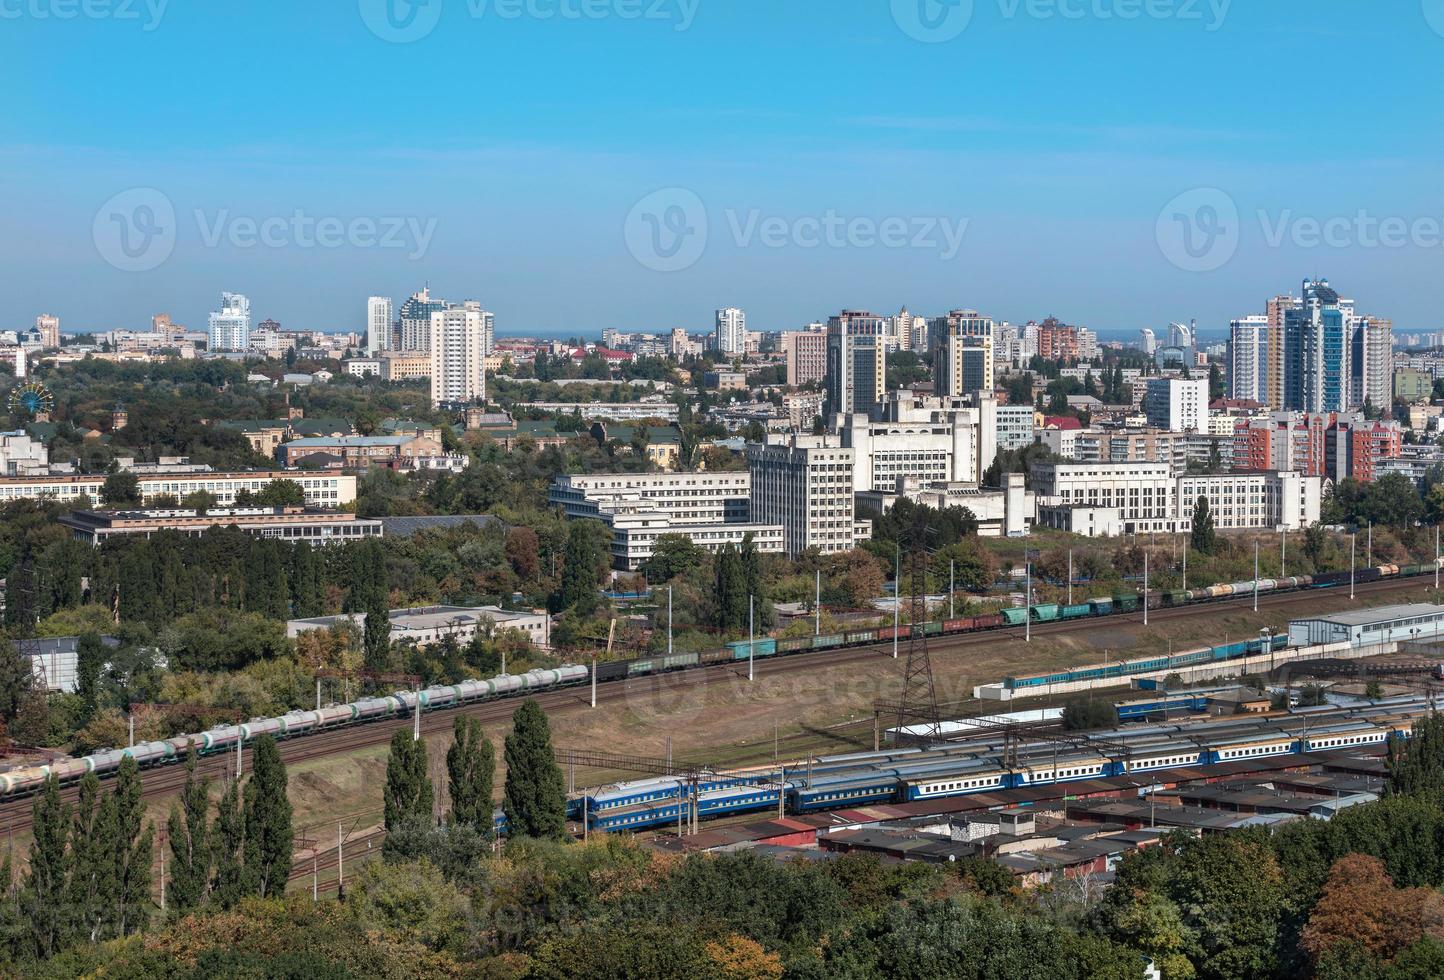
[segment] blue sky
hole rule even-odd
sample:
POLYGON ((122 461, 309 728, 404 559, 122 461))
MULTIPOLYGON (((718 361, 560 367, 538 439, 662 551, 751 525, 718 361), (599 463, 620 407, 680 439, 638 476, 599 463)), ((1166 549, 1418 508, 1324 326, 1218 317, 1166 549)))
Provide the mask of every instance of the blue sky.
POLYGON ((787 329, 845 307, 933 312, 966 305, 1015 322, 1051 314, 1110 333, 1195 317, 1211 333, 1309 275, 1326 275, 1364 311, 1393 317, 1399 330, 1437 330, 1444 238, 1440 85, 1444 71, 1444 1, 1088 0, 894 0, 436 0, 385 21, 384 0, 170 0, 96 0, 88 17, 77 0, 0 0, 0 166, 6 234, 0 240, 0 327, 27 326, 40 311, 62 315, 66 331, 141 326, 158 310, 197 327, 225 289, 249 294, 255 314, 295 327, 361 330, 368 294, 406 295, 428 279, 439 296, 480 299, 497 314, 499 331, 708 328, 716 306, 742 305, 756 329, 787 329), (689 236, 682 253, 648 251, 652 227, 689 236), (382 38, 411 13, 425 35, 407 42, 382 38), (318 243, 306 229, 325 220, 334 239, 318 243), (131 253, 115 251, 128 217, 131 253))

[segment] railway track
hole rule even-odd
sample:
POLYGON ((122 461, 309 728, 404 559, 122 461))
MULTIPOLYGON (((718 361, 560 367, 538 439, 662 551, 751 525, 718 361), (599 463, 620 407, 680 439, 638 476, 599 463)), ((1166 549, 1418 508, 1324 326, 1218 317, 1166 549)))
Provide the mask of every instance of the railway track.
MULTIPOLYGON (((282 758, 289 766, 388 743, 395 731, 412 728, 413 720, 394 718, 364 724, 352 725, 278 743, 282 758)), ((702 687, 724 677, 746 678, 747 662, 737 661, 679 671, 597 683, 597 707, 702 687)), ((779 657, 758 658, 757 673, 769 678, 808 672, 824 666, 846 666, 891 658, 892 644, 891 640, 869 646, 798 653, 779 657)), ((423 735, 449 731, 458 713, 474 717, 489 727, 507 722, 516 706, 515 697, 424 713, 420 721, 423 735)), ((1025 628, 1018 626, 982 632, 929 638, 929 647, 934 654, 1005 642, 1022 642, 1025 628)), ((1199 604, 1149 609, 1149 622, 1206 617, 1221 609, 1241 609, 1252 605, 1251 594, 1199 604)), ((183 766, 174 764, 143 771, 143 798, 152 800, 177 794, 187 778, 183 766)), ((589 708, 590 690, 584 685, 532 695, 547 712, 589 708)), ((31 825, 33 799, 25 797, 0 803, 0 827, 11 833, 25 833, 31 825)), ((1266 593, 1259 597, 1260 611, 1311 607, 1322 597, 1310 590, 1286 593, 1266 593)), ((238 754, 231 752, 201 758, 196 771, 217 781, 234 775, 238 754)), ((1356 593, 1363 596, 1418 589, 1425 583, 1413 578, 1358 584, 1356 593)), ((1086 620, 1033 624, 1032 635, 1049 636, 1086 628, 1086 620)), ((1109 623, 1142 623, 1141 612, 1108 616, 1109 623)), ((62 799, 73 802, 79 789, 74 785, 61 788, 62 799)), ((251 750, 241 753, 243 773, 251 770, 251 750)), ((1337 597, 1339 590, 1331 588, 1326 595, 1337 597)))

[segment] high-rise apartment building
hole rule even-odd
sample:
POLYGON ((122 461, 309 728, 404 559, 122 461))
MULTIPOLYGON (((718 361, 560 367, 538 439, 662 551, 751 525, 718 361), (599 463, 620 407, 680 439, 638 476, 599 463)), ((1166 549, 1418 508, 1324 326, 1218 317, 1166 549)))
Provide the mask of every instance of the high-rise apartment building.
POLYGON ((374 356, 383 350, 392 349, 393 343, 394 314, 393 301, 388 297, 372 296, 368 299, 367 314, 366 347, 368 354, 374 356))
POLYGON ((483 309, 481 303, 475 300, 467 300, 461 305, 464 310, 479 313, 482 318, 483 348, 483 354, 489 356, 495 351, 494 314, 483 309))
POLYGON ((1295 308, 1285 310, 1284 323, 1285 366, 1284 377, 1284 400, 1286 408, 1314 412, 1339 412, 1348 409, 1352 374, 1351 362, 1353 319, 1352 301, 1341 298, 1326 280, 1304 282, 1302 299, 1295 308))
POLYGON ((1065 360, 1076 361, 1080 358, 1078 328, 1063 324, 1054 317, 1050 317, 1037 326, 1037 354, 1047 360, 1065 360))
POLYGON ((973 391, 993 389, 995 376, 994 357, 994 324, 992 319, 981 315, 976 310, 954 310, 946 316, 933 319, 930 324, 935 391, 939 396, 958 397, 973 391))
POLYGON ((1252 315, 1231 321, 1227 352, 1229 398, 1256 401, 1265 405, 1269 404, 1270 327, 1269 318, 1264 315, 1252 315))
POLYGON ((251 320, 250 304, 248 298, 241 294, 223 293, 221 310, 209 313, 209 349, 213 351, 245 351, 249 348, 251 320))
POLYGON ((826 398, 826 415, 830 416, 838 413, 870 412, 882 402, 886 384, 886 358, 885 354, 887 318, 861 311, 845 311, 830 318, 827 329, 826 398))
POLYGON ((745 355, 747 348, 746 316, 743 310, 734 307, 716 310, 715 333, 716 348, 720 353, 739 356, 745 355))
POLYGON ((1268 324, 1267 375, 1266 386, 1267 398, 1263 400, 1271 409, 1282 410, 1285 406, 1286 349, 1285 318, 1288 311, 1298 308, 1300 301, 1290 294, 1276 296, 1270 299, 1265 307, 1268 324))
POLYGON ((61 346, 60 339, 60 318, 46 313, 36 317, 35 328, 39 334, 42 347, 46 349, 57 349, 61 346))
POLYGON ((750 519, 754 524, 781 525, 785 530, 785 550, 794 557, 813 547, 826 554, 850 551, 856 546, 858 527, 854 519, 853 450, 841 447, 836 437, 800 435, 782 436, 770 435, 766 443, 747 445, 748 468, 751 482, 750 519))
POLYGON ((781 346, 786 358, 787 383, 792 386, 800 386, 824 380, 826 375, 827 355, 827 334, 822 324, 810 325, 807 330, 782 332, 781 346))
POLYGON ((424 352, 431 350, 432 314, 448 309, 448 303, 431 298, 428 285, 421 292, 414 294, 403 303, 398 316, 399 332, 399 349, 403 351, 424 352))
POLYGON ((1351 341, 1352 392, 1350 401, 1351 407, 1361 407, 1367 403, 1374 408, 1387 408, 1392 402, 1393 349, 1392 334, 1392 320, 1370 316, 1359 316, 1355 320, 1351 341))
POLYGON ((486 380, 484 363, 487 325, 491 315, 481 310, 462 308, 451 308, 433 312, 430 326, 431 392, 433 405, 484 402, 486 394, 486 380))

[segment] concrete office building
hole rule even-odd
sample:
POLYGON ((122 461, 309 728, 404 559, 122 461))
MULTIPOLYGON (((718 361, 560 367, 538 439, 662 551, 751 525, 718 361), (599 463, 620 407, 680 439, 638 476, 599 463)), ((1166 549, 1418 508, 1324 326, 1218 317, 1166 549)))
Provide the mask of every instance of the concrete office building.
POLYGON ((1036 409, 1031 405, 998 405, 996 409, 995 445, 997 449, 1013 451, 1025 448, 1035 442, 1036 409))
POLYGON ((302 508, 246 508, 242 509, 215 509, 204 512, 180 509, 116 511, 77 511, 59 518, 58 523, 70 529, 74 538, 97 547, 111 538, 133 536, 151 537, 160 532, 173 532, 196 537, 215 527, 237 527, 256 537, 319 545, 349 542, 384 534, 381 520, 361 519, 350 513, 306 510, 302 508))
POLYGON ((839 417, 838 431, 842 446, 853 451, 853 492, 894 489, 900 479, 908 478, 921 483, 978 483, 996 456, 997 404, 991 393, 962 398, 920 396, 907 391, 892 393, 882 405, 879 420, 859 412, 839 417))
MULTIPOLYGON (((191 493, 203 490, 214 495, 220 508, 234 505, 236 494, 244 489, 257 494, 275 480, 289 480, 301 485, 305 495, 305 504, 310 507, 336 508, 355 502, 357 483, 354 475, 256 471, 240 473, 174 473, 138 474, 139 488, 143 501, 148 503, 158 496, 181 498, 191 493)), ((17 499, 50 499, 70 503, 83 496, 98 502, 105 477, 101 475, 0 478, 0 502, 17 499)))
POLYGON ((829 554, 852 550, 860 538, 871 537, 870 523, 856 521, 853 483, 854 451, 843 447, 837 437, 801 435, 769 436, 765 444, 748 444, 747 452, 751 489, 751 521, 764 524, 781 524, 785 529, 785 552, 794 557, 812 547, 829 554))
POLYGON ((549 489, 549 504, 562 507, 569 519, 594 517, 597 502, 614 498, 636 497, 667 516, 676 524, 704 524, 745 523, 749 517, 751 478, 748 472, 727 472, 566 474, 557 476, 549 489))
POLYGON ((1192 515, 1199 496, 1208 497, 1216 526, 1219 530, 1301 528, 1317 522, 1322 501, 1322 480, 1292 472, 1174 476, 1166 463, 1041 463, 1032 468, 1041 525, 1093 536, 1147 533, 1184 533, 1192 530, 1192 515))

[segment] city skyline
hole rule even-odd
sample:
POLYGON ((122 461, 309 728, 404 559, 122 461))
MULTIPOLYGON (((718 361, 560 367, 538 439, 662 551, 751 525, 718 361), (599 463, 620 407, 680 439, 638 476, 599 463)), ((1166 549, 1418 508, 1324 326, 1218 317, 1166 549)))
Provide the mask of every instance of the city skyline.
POLYGON ((197 13, 165 5, 159 22, 21 17, 6 22, 13 49, 0 74, 14 89, 43 88, 46 100, 21 100, 0 124, 0 164, 15 201, 0 306, 7 329, 48 310, 79 330, 135 326, 159 308, 198 323, 222 290, 240 290, 281 323, 335 331, 364 329, 356 296, 400 295, 429 278, 444 295, 480 295, 510 331, 556 334, 595 328, 703 330, 712 310, 735 303, 764 329, 791 329, 837 308, 949 310, 962 302, 1014 323, 1052 313, 1110 336, 1195 318, 1213 335, 1280 282, 1320 275, 1369 286, 1354 298, 1391 314, 1402 332, 1440 329, 1429 284, 1439 255, 1444 206, 1433 175, 1439 140, 1431 91, 1444 41, 1430 7, 1313 3, 1308 17, 1267 5, 1166 3, 1168 17, 1065 4, 974 3, 957 37, 928 34, 905 16, 910 4, 830 3, 825 33, 808 5, 710 4, 655 4, 666 17, 627 18, 606 3, 599 17, 468 16, 466 5, 448 5, 423 38, 383 38, 356 7, 197 13), (1273 73, 1265 85, 1247 66, 1309 58, 1344 37, 1367 75, 1273 73), (287 68, 231 80, 209 70, 214 36, 287 68), (649 234, 697 232, 670 256, 650 253, 649 234), (919 85, 967 57, 968 85, 919 85), (399 90, 370 66, 402 58, 412 67, 399 90), (899 71, 815 72, 817 63, 899 65, 899 71), (742 43, 765 73, 724 71, 742 43), (458 56, 484 45, 486 68, 463 77, 458 56), (131 79, 124 92, 92 83, 110 71, 131 79), (165 252, 132 257, 153 231, 165 252), (137 51, 167 72, 134 72, 137 51))

